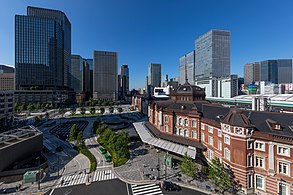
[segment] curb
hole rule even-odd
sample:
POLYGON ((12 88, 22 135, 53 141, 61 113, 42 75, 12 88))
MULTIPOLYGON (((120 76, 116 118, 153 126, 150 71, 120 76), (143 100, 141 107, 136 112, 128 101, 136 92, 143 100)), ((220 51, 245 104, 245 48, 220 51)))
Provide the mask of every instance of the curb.
POLYGON ((131 184, 138 184, 140 185, 153 183, 157 183, 157 181, 137 181, 123 178, 115 169, 116 168, 112 167, 113 172, 114 172, 118 179, 126 183, 131 184))
POLYGON ((174 183, 182 187, 194 190, 199 191, 206 194, 211 194, 211 192, 205 190, 200 188, 198 188, 192 185, 188 185, 183 183, 175 182, 172 181, 172 183, 174 183))

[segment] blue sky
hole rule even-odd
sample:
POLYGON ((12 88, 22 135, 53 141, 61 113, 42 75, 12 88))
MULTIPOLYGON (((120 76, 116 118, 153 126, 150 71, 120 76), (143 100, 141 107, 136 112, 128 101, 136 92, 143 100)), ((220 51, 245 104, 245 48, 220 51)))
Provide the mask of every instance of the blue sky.
POLYGON ((119 68, 122 64, 128 64, 130 69, 130 88, 144 87, 147 65, 152 62, 162 64, 162 74, 169 74, 169 78, 179 76, 179 57, 194 49, 194 39, 211 29, 223 29, 231 31, 231 73, 243 74, 243 67, 245 63, 270 59, 293 58, 293 1, 289 0, 277 1, 273 0, 157 0, 42 0, 1 0, 0 13, 0 64, 7 64, 14 65, 14 14, 25 15, 27 5, 56 9, 65 12, 72 25, 72 54, 79 54, 85 58, 91 58, 94 50, 118 51, 119 68))

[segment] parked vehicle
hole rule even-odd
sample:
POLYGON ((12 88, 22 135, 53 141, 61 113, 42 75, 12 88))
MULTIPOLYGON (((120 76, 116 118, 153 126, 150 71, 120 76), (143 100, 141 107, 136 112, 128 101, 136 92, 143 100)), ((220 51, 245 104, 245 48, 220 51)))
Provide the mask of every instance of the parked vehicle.
POLYGON ((178 185, 174 183, 167 181, 163 181, 163 182, 162 186, 164 190, 169 191, 180 191, 181 189, 182 188, 178 185))

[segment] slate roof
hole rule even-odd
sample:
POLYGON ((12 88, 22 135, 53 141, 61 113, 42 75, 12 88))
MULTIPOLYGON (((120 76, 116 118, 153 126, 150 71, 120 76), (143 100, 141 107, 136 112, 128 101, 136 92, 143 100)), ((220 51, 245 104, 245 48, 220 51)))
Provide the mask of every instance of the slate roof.
POLYGON ((237 126, 242 127, 252 127, 256 130, 261 132, 278 135, 287 136, 293 137, 293 114, 261 111, 240 110, 240 109, 229 108, 216 104, 212 104, 206 101, 199 101, 191 102, 168 100, 167 102, 159 101, 161 102, 156 102, 158 106, 163 108, 163 110, 168 111, 173 111, 183 113, 189 113, 193 110, 191 109, 197 107, 197 113, 203 117, 203 121, 211 122, 211 124, 219 124, 216 126, 220 126, 221 121, 228 124, 237 126), (282 129, 281 131, 274 130, 270 127, 266 121, 268 119, 276 122, 281 125, 282 129), (184 109, 181 108, 185 105, 184 109))

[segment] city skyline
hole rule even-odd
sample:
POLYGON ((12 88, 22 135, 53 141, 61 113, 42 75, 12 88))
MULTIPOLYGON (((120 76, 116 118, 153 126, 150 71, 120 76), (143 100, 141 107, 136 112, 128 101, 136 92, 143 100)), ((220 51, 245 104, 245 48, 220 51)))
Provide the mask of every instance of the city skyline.
POLYGON ((0 64, 14 65, 14 29, 13 25, 14 15, 25 15, 27 5, 60 10, 70 18, 72 25, 72 53, 77 53, 86 58, 91 58, 93 50, 106 50, 118 52, 120 57, 117 65, 128 64, 130 69, 130 89, 144 86, 144 81, 149 63, 154 62, 162 64, 162 74, 168 74, 170 78, 179 76, 179 59, 183 54, 193 50, 194 45, 192 44, 197 37, 212 29, 222 29, 231 31, 231 74, 238 74, 243 77, 243 65, 255 61, 262 61, 266 59, 285 59, 292 58, 292 46, 293 40, 291 36, 293 29, 288 23, 292 18, 289 7, 292 7, 292 2, 288 1, 277 3, 266 1, 266 5, 260 2, 256 3, 252 1, 236 3, 231 1, 215 2, 172 1, 167 3, 152 1, 145 2, 127 1, 122 2, 116 1, 113 7, 113 3, 88 1, 86 3, 78 2, 68 7, 69 1, 54 3, 47 1, 34 1, 22 2, 18 0, 8 2, 0 8, 0 43, 0 64), (83 15, 75 14, 78 9, 87 9, 83 15), (273 10, 275 14, 260 14, 259 10, 265 10, 269 13, 273 10), (202 10, 194 9, 199 6, 202 10), (148 13, 159 13, 153 15, 148 13))

